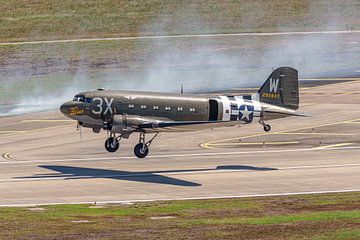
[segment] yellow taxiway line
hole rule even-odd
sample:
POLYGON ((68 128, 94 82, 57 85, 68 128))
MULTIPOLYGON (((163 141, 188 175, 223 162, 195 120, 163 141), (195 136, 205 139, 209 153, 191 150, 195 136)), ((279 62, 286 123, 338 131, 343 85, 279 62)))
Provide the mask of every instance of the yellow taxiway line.
MULTIPOLYGON (((54 129, 58 129, 70 126, 73 124, 64 124, 66 125, 57 126, 53 126, 44 128, 40 128, 31 130, 23 131, 14 131, 8 132, 0 136, 5 136, 7 137, 16 135, 21 134, 25 134, 29 133, 38 132, 54 129)), ((1 134, 1 130, 0 132, 1 134)))
POLYGON ((1 156, 7 160, 11 160, 14 158, 11 157, 11 153, 9 152, 6 153, 1 156))
MULTIPOLYGON (((350 120, 346 120, 341 122, 325 124, 321 124, 313 126, 297 128, 280 131, 271 133, 261 133, 252 135, 242 136, 231 138, 214 141, 207 142, 200 144, 200 146, 206 149, 212 149, 214 148, 210 146, 212 146, 219 143, 230 141, 241 139, 245 139, 262 136, 266 136, 280 134, 287 134, 291 135, 292 134, 291 131, 298 131, 306 129, 323 127, 328 126, 332 126, 346 123, 348 122, 359 121, 359 119, 354 119, 350 120)), ((341 134, 335 134, 335 133, 332 135, 337 136, 335 135, 341 136, 341 134)), ((294 135, 297 134, 299 133, 295 133, 294 135)))
POLYGON ((293 144, 297 144, 301 143, 298 141, 294 141, 278 142, 269 142, 263 141, 265 142, 250 142, 244 143, 246 142, 230 143, 224 143, 212 144, 212 146, 219 146, 242 145, 284 145, 293 144))
POLYGON ((358 119, 353 120, 346 121, 343 123, 350 124, 360 124, 360 120, 358 119))
POLYGON ((333 136, 353 136, 357 134, 343 133, 315 133, 317 132, 311 133, 301 133, 285 132, 277 132, 279 133, 275 133, 275 135, 316 135, 333 136))
POLYGON ((305 79, 299 79, 299 81, 360 81, 360 78, 307 78, 305 79))
POLYGON ((355 144, 356 143, 338 143, 340 144, 325 145, 327 146, 316 147, 313 149, 322 149, 333 148, 347 146, 355 144))
POLYGON ((28 131, 24 131, 12 130, 0 130, 0 133, 23 133, 28 131))
POLYGON ((19 121, 24 123, 31 122, 75 122, 75 120, 60 120, 52 119, 48 119, 40 120, 42 119, 38 120, 34 119, 35 120, 25 120, 19 121))

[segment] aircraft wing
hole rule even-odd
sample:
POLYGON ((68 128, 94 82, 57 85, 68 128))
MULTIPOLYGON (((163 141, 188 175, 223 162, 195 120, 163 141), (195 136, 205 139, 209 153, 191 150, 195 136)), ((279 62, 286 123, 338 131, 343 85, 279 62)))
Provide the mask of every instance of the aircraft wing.
POLYGON ((152 123, 146 123, 139 125, 139 128, 160 128, 169 127, 182 126, 197 125, 210 124, 223 123, 226 121, 158 121, 160 122, 152 123))

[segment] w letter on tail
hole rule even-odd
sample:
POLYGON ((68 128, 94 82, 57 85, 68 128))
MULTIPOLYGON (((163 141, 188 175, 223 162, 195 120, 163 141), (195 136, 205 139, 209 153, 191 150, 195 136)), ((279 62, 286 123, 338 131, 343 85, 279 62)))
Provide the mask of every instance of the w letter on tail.
POLYGON ((276 79, 270 78, 270 92, 277 93, 278 91, 278 89, 279 79, 276 79))

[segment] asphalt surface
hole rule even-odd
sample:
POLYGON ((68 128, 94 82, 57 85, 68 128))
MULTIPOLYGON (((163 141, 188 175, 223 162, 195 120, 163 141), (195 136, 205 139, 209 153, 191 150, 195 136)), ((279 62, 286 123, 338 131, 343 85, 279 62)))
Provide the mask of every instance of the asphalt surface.
POLYGON ((137 134, 132 135, 129 140, 122 140, 119 152, 111 154, 106 152, 104 148, 106 133, 95 134, 90 130, 77 131, 75 122, 68 120, 56 112, 0 118, 0 205, 7 205, 100 202, 127 202, 170 199, 238 197, 257 195, 290 194, 320 192, 360 191, 360 107, 360 78, 345 82, 341 81, 333 84, 307 87, 301 88, 301 107, 298 112, 305 113, 311 117, 293 117, 271 121, 272 133, 264 133, 260 124, 213 129, 188 133, 163 133, 154 141, 148 158, 140 160, 133 156, 133 148, 139 139, 137 134))

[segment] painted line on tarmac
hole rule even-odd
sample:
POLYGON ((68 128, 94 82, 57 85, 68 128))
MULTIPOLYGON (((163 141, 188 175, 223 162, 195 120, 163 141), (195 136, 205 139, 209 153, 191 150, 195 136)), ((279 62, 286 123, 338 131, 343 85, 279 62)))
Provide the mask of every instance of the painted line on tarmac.
POLYGON ((340 147, 352 145, 356 144, 354 143, 338 143, 340 144, 335 144, 327 145, 319 147, 314 148, 316 149, 326 149, 340 147))
POLYGON ((4 154, 3 153, 2 157, 7 160, 12 160, 13 159, 10 152, 8 152, 4 154))
POLYGON ((125 204, 142 203, 162 201, 175 201, 198 200, 225 199, 247 198, 268 197, 288 196, 301 195, 325 194, 344 193, 360 192, 360 188, 358 189, 348 189, 332 190, 314 191, 292 192, 268 193, 251 194, 233 195, 225 195, 209 196, 189 197, 167 198, 140 199, 126 200, 117 200, 97 201, 99 200, 91 201, 85 201, 51 202, 24 203, 20 204, 0 204, 0 207, 27 207, 38 206, 53 205, 76 204, 95 204, 99 205, 106 204, 125 204))
POLYGON ((78 39, 52 40, 38 41, 16 42, 10 42, 0 43, 0 46, 17 45, 47 44, 66 43, 86 42, 109 41, 139 40, 165 39, 176 39, 189 38, 222 37, 232 37, 263 36, 276 36, 299 35, 324 35, 333 34, 331 35, 338 34, 349 34, 360 33, 360 30, 340 30, 336 31, 312 31, 278 32, 252 33, 225 33, 203 34, 174 35, 137 36, 129 37, 98 38, 78 39))
POLYGON ((171 176, 203 174, 216 174, 225 173, 248 172, 256 172, 290 170, 313 169, 340 168, 347 167, 355 167, 360 166, 360 163, 356 163, 352 164, 344 164, 322 165, 309 165, 289 167, 258 167, 259 168, 265 168, 265 170, 256 170, 257 167, 253 167, 256 169, 205 169, 177 171, 163 171, 145 172, 120 174, 88 175, 90 176, 84 175, 77 176, 72 174, 64 174, 60 176, 51 176, 51 172, 49 175, 44 174, 43 176, 35 177, 14 178, 8 179, 0 179, 0 182, 25 182, 40 181, 63 180, 93 179, 102 178, 126 178, 149 177, 157 177, 157 175, 161 174, 164 176, 171 176))
POLYGON ((289 133, 306 129, 310 129, 315 128, 330 126, 338 125, 346 123, 350 121, 355 121, 359 119, 349 119, 351 120, 347 120, 335 123, 321 124, 318 125, 305 127, 297 128, 290 129, 278 131, 270 133, 262 133, 250 135, 236 137, 224 139, 213 141, 202 143, 201 142, 200 147, 207 149, 213 149, 211 146, 214 144, 230 141, 234 141, 235 140, 252 138, 262 136, 267 136, 285 133, 289 133))
POLYGON ((64 122, 71 122, 73 123, 77 121, 73 120, 63 120, 49 119, 39 120, 41 119, 37 120, 36 119, 34 120, 25 120, 19 121, 23 123, 39 122, 61 122, 59 123, 64 122))
MULTIPOLYGON (((59 126, 54 126, 42 128, 35 129, 24 131, 12 131, 12 133, 6 134, 3 135, 8 137, 12 136, 16 136, 20 134, 24 134, 36 132, 40 132, 50 130, 64 128, 68 127, 74 124, 72 123, 68 124, 64 124, 59 126)), ((1 134, 1 130, 0 132, 1 134)))
POLYGON ((251 146, 256 145, 256 146, 261 145, 265 146, 268 145, 288 145, 297 144, 301 143, 299 141, 295 141, 279 142, 270 142, 265 141, 261 142, 244 142, 226 143, 220 143, 210 145, 212 146, 222 146, 243 145, 247 145, 251 146))
POLYGON ((333 136, 353 136, 358 134, 346 133, 320 133, 316 132, 306 133, 300 133, 284 132, 279 132, 275 134, 278 135, 316 135, 333 136))
POLYGON ((24 133, 28 131, 11 130, 0 130, 0 133, 24 133))
POLYGON ((360 78, 307 78, 305 79, 299 79, 299 81, 360 81, 360 78))
MULTIPOLYGON (((158 155, 151 155, 146 158, 152 159, 156 159, 176 157, 180 158, 195 157, 209 156, 210 157, 223 156, 227 156, 243 154, 249 154, 253 155, 260 154, 279 153, 292 152, 308 152, 315 151, 346 150, 355 150, 360 149, 360 146, 345 146, 343 147, 336 147, 323 149, 321 148, 311 148, 289 149, 268 150, 256 151, 250 151, 252 150, 245 151, 227 152, 229 151, 223 152, 212 152, 214 153, 205 152, 185 154, 158 155)), ((131 156, 126 156, 124 157, 114 157, 92 158, 80 158, 66 159, 30 160, 22 160, 6 161, 0 162, 0 164, 11 164, 15 165, 17 164, 38 163, 66 162, 91 161, 97 161, 112 160, 116 161, 123 160, 132 160, 134 159, 139 160, 135 157, 131 156)))

